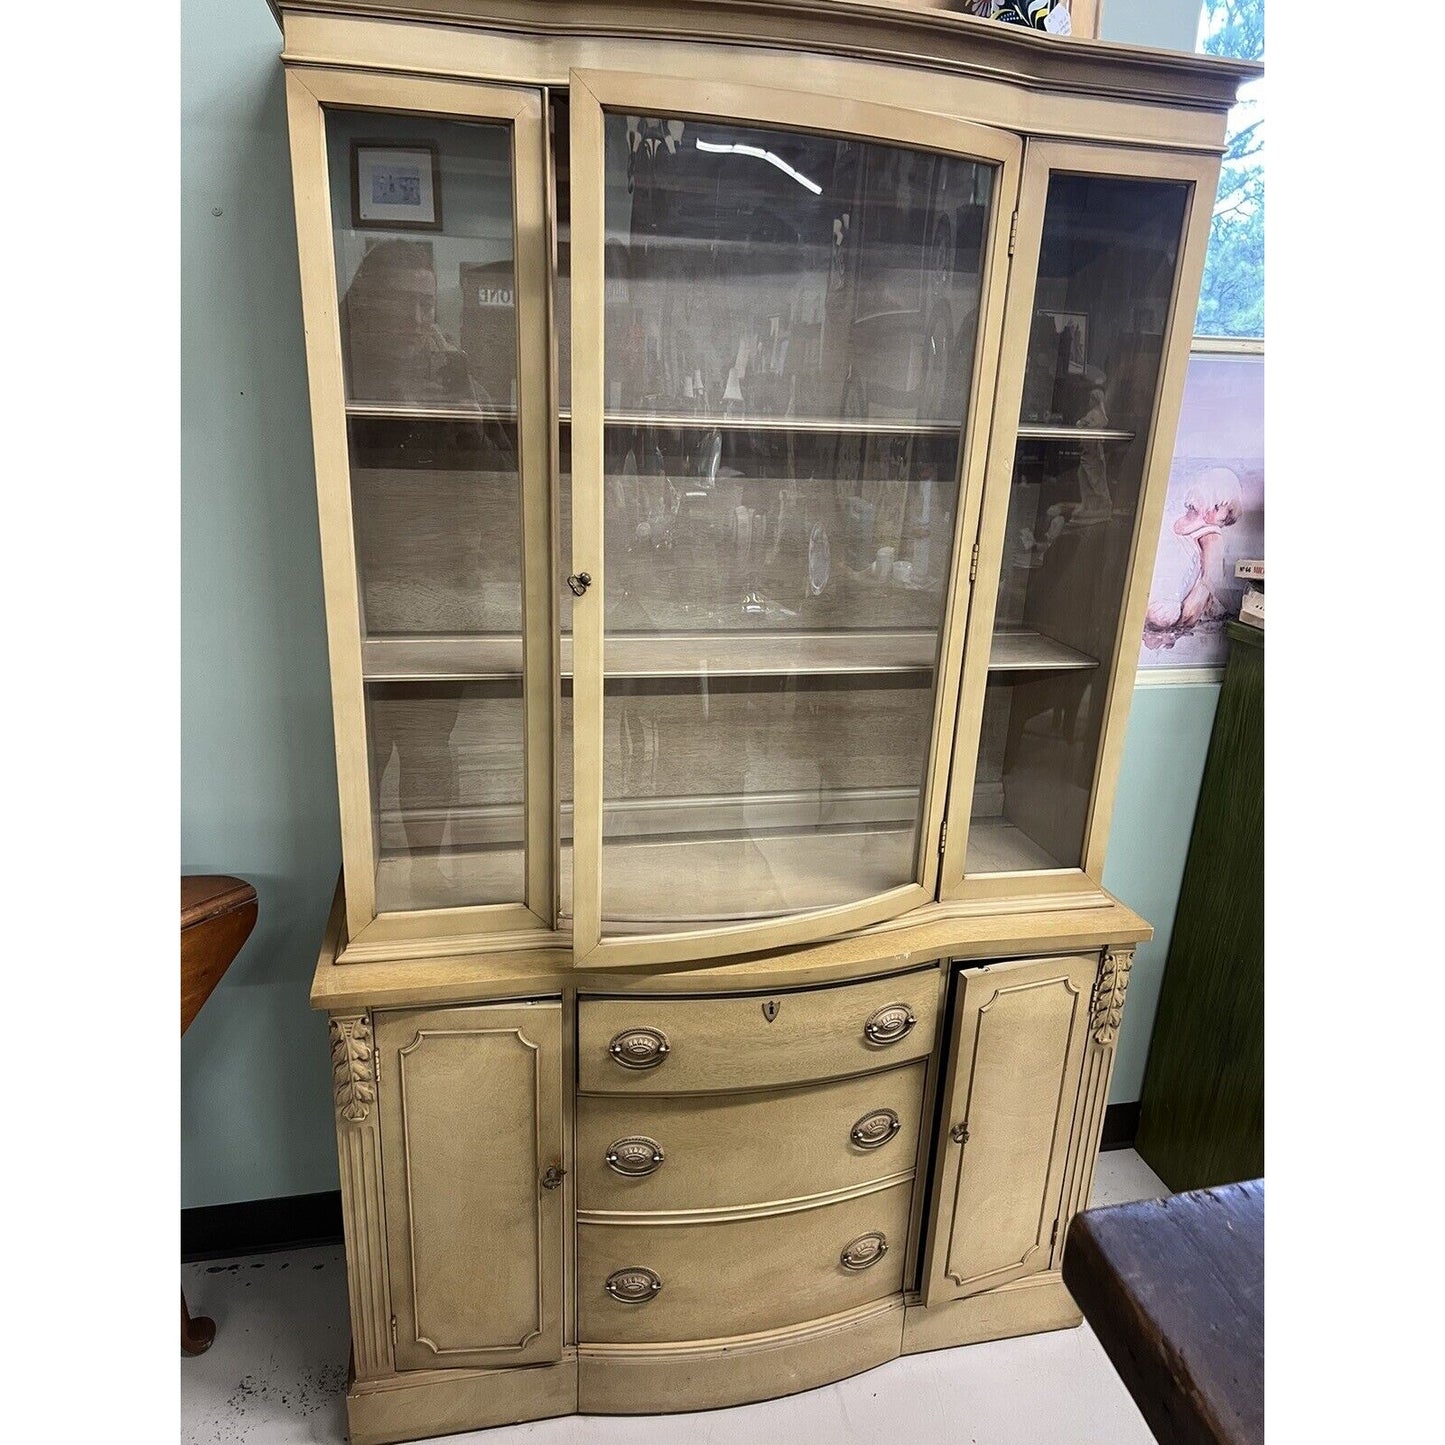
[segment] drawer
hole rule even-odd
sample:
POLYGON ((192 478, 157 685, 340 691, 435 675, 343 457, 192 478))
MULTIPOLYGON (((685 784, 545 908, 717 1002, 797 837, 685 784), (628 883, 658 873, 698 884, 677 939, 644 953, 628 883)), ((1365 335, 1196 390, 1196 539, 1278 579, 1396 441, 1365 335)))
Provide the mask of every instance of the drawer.
POLYGON ((585 1096, 578 1100, 575 1161, 578 1209, 582 1211, 683 1211, 793 1202, 911 1172, 915 1163, 926 1062, 921 1060, 891 1070, 814 1086, 758 1093, 670 1097, 585 1096))
POLYGON ((677 1225, 578 1225, 578 1336, 581 1343, 653 1343, 720 1338, 780 1328, 830 1316, 901 1292, 912 1186, 907 1182, 821 1207, 720 1222, 677 1225), (851 1246, 855 1268, 846 1267, 842 1258, 851 1246))
POLYGON ((930 968, 880 979, 816 989, 737 996, 645 998, 581 998, 578 1007, 579 1053, 578 1089, 584 1093, 667 1094, 756 1089, 815 1082, 876 1070, 929 1055, 934 1040, 938 995, 938 970, 930 968))

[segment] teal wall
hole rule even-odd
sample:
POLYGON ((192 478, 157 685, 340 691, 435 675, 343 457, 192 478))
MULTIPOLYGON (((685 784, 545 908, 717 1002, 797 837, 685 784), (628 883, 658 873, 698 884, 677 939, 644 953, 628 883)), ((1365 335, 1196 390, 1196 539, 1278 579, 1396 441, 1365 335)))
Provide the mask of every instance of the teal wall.
POLYGON ((1136 45, 1194 51, 1202 5, 1201 0, 1101 0, 1099 33, 1101 38, 1136 45))
POLYGON ((254 882, 260 898, 256 930, 183 1040, 181 1102, 183 1207, 333 1189, 337 1182, 325 1021, 307 1008, 308 987, 339 867, 338 824, 315 499, 278 29, 263 0, 186 0, 182 18, 181 372, 182 646, 181 860, 183 872, 231 872, 254 882))
MULTIPOLYGON (((182 1206, 189 1207, 333 1189, 337 1181, 324 1022, 307 1007, 307 990, 339 866, 338 826, 316 515, 278 31, 263 0, 184 0, 182 19, 182 672, 182 871, 238 873, 257 884, 261 909, 256 931, 186 1036, 182 1048, 182 1206)), ((1165 686, 1137 692, 1125 752, 1106 884, 1160 929, 1135 964, 1112 1099, 1137 1099, 1217 688, 1165 686)), ((1145 41, 1158 36, 1118 32, 1130 13, 1153 23, 1168 6, 1105 0, 1107 37, 1145 41)))
POLYGON ((1131 974, 1110 1095, 1111 1104, 1139 1099, 1157 1004, 1219 689, 1218 683, 1151 684, 1135 688, 1103 881, 1106 887, 1155 926, 1155 938, 1138 949, 1131 974))

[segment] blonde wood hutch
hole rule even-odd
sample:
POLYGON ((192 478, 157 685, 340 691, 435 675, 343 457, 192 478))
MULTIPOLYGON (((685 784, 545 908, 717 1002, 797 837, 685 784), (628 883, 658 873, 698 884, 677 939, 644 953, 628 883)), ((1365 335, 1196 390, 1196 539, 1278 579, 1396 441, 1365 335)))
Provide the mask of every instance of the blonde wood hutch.
POLYGON ((1042 35, 921 4, 738 0, 536 4, 493 0, 275 0, 282 27, 335 720, 344 871, 310 997, 329 1016, 352 1330, 349 1429, 361 1445, 562 1414, 685 1411, 797 1392, 920 1351, 1077 1324, 1059 1264, 1067 1221, 1088 1197, 1133 951, 1150 926, 1101 887, 1112 805, 1229 104, 1249 66, 1042 35))

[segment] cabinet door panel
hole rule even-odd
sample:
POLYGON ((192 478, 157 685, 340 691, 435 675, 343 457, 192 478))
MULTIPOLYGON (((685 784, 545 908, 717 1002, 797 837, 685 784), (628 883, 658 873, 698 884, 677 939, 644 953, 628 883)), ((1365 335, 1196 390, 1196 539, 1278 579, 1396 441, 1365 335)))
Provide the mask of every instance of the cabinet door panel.
POLYGON ((540 91, 332 71, 291 71, 288 92, 331 659, 349 947, 378 957, 403 956, 420 932, 464 937, 551 926, 554 888, 550 506, 543 110, 540 91))
POLYGON ((1007 963, 962 973, 955 986, 955 1017, 938 1146, 940 1163, 935 1192, 935 1219, 925 1284, 927 1303, 970 1295, 1047 1267, 1060 1203, 1070 1124, 1078 1091, 1096 954, 1007 963))
POLYGON ((571 84, 572 572, 590 580, 573 603, 575 744, 573 928, 578 958, 635 966, 801 942, 904 913, 934 897, 948 749, 967 601, 958 539, 971 531, 989 407, 1018 150, 1016 138, 967 123, 826 96, 685 78, 574 71, 571 84))
MULTIPOLYGON (((1079 145, 1031 143, 1023 178, 978 550, 978 586, 969 615, 968 656, 988 650, 988 667, 969 669, 962 688, 951 809, 940 896, 983 898, 1094 891, 1099 884, 1153 550, 1172 459, 1172 446, 1218 171, 1214 159, 1079 145)), ((1188 545, 1207 570, 1238 510, 1224 497, 1202 497, 1188 545)))
POLYGON ((560 1003, 456 1008, 379 1016, 375 1035, 381 1063, 381 1107, 388 1250, 396 1328, 397 1369, 508 1365, 558 1359, 561 1347, 562 1191, 542 1187, 546 1168, 562 1162, 560 1003))

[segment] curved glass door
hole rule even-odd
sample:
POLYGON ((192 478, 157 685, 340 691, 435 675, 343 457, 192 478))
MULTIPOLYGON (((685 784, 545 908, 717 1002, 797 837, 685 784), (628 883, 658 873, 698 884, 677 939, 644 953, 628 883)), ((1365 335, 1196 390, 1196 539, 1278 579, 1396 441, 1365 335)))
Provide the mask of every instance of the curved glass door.
POLYGON ((1197 274, 1199 215, 1191 217, 1192 199, 1207 194, 1205 163, 1040 147, 1026 169, 1020 213, 1031 222, 1021 233, 1010 297, 1005 366, 995 423, 996 466, 991 469, 979 577, 994 577, 992 607, 976 606, 971 637, 991 622, 987 681, 972 679, 964 711, 973 711, 978 733, 959 747, 975 749, 971 780, 956 762, 955 804, 970 820, 957 830, 953 863, 980 895, 1096 887, 1130 689, 1120 670, 1133 666, 1142 619, 1137 606, 1150 570, 1135 559, 1157 537, 1157 482, 1168 458, 1197 274))
MULTIPOLYGON (((926 848, 944 638, 953 613, 961 470, 1000 186, 1000 160, 749 122, 705 120, 642 105, 601 112, 602 368, 592 476, 582 472, 588 383, 574 359, 574 571, 591 556, 594 591, 575 602, 579 835, 588 785, 600 791, 599 936, 638 944, 639 935, 689 933, 688 952, 739 948, 738 931, 885 899, 876 917, 924 902, 926 848), (582 615, 601 600, 601 720, 584 715, 582 615), (584 777, 582 732, 600 721, 595 778, 584 777), (587 508, 600 517, 600 547, 580 547, 587 508)), ((573 188, 573 348, 579 348, 583 244, 577 178, 573 188)), ((585 947, 578 862, 578 952, 585 947)))

